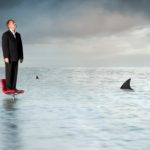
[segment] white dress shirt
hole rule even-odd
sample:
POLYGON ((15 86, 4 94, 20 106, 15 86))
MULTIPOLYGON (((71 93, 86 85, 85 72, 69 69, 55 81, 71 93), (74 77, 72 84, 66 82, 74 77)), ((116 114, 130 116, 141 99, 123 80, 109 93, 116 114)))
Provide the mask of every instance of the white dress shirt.
POLYGON ((16 38, 15 32, 16 33, 15 31, 10 29, 10 30, 14 36, 16 38))

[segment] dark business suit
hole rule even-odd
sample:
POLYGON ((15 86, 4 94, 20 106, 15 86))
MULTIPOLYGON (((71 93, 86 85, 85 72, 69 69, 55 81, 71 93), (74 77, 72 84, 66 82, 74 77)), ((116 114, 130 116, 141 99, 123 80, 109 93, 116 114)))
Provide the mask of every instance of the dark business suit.
POLYGON ((18 63, 19 59, 23 59, 23 49, 22 42, 20 34, 16 32, 15 36, 17 37, 14 37, 13 33, 9 30, 4 33, 3 34, 2 39, 2 43, 3 57, 5 58, 9 58, 9 63, 5 63, 6 80, 6 88, 12 90, 12 89, 16 89, 17 76, 18 68, 18 63))

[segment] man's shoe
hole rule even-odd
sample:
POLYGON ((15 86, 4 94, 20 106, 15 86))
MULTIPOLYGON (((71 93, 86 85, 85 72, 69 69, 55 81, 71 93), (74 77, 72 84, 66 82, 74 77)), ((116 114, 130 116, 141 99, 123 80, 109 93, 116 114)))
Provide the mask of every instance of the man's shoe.
POLYGON ((23 90, 21 90, 15 89, 15 92, 18 93, 23 93, 23 90))
POLYGON ((20 90, 16 89, 15 88, 15 92, 20 92, 20 90))

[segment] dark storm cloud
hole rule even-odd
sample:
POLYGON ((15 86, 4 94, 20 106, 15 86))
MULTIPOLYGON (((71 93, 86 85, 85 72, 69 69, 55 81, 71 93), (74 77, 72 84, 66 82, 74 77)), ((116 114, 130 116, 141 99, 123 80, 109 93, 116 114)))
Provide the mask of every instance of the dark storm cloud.
POLYGON ((102 36, 105 34, 112 34, 127 30, 134 27, 134 26, 144 24, 147 19, 149 21, 148 15, 150 10, 149 8, 150 6, 150 1, 146 0, 101 0, 42 0, 31 0, 33 1, 25 0, 12 0, 10 1, 3 1, 0 6, 0 31, 4 30, 5 21, 9 18, 14 18, 18 24, 18 27, 22 32, 26 41, 31 43, 35 41, 45 41, 49 38, 57 38, 76 37, 83 38, 97 35, 99 32, 102 36))
POLYGON ((12 0, 8 1, 2 0, 4 1, 0 1, 0 10, 4 10, 14 8, 12 7, 16 7, 22 3, 24 1, 18 0, 12 0))
POLYGON ((129 14, 134 13, 138 15, 138 14, 142 14, 145 17, 149 17, 150 9, 150 1, 148 0, 112 0, 111 2, 108 0, 105 0, 101 1, 102 6, 109 11, 115 12, 114 11, 122 13, 129 14))
MULTIPOLYGON (((18 6, 22 4, 26 6, 32 6, 32 11, 36 10, 40 5, 46 4, 47 8, 55 9, 59 8, 58 9, 64 5, 67 5, 69 10, 69 7, 80 7, 80 5, 94 5, 98 7, 102 7, 110 11, 133 11, 131 12, 137 11, 135 12, 139 11, 145 14, 150 12, 150 1, 148 0, 110 0, 112 1, 108 0, 71 0, 35 0, 29 1, 31 0, 12 0, 8 1, 1 1, 0 8, 0 10, 6 11, 8 9, 15 8, 19 9, 18 6)), ((28 9, 27 7, 26 9, 28 9)), ((67 9, 66 10, 67 12, 67 9)))
MULTIPOLYGON (((108 0, 76 0, 77 1, 71 0, 52 0, 48 1, 44 1, 41 3, 47 3, 47 6, 50 8, 54 7, 57 8, 61 7, 63 5, 68 5, 70 7, 76 6, 79 7, 83 5, 87 5, 96 6, 100 8, 102 7, 103 8, 109 11, 115 11, 127 13, 130 12, 137 13, 141 13, 147 15, 145 16, 149 15, 150 9, 150 1, 148 0, 110 0, 112 1, 108 0)), ((38 1, 39 0, 35 0, 34 2, 38 1)))

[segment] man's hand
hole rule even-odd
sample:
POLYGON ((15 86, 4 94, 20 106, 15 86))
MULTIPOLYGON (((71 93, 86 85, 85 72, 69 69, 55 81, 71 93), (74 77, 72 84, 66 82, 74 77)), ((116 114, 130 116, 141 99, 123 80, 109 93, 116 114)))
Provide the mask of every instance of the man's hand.
POLYGON ((7 63, 9 63, 9 58, 4 58, 4 62, 7 63))
POLYGON ((23 61, 23 59, 20 59, 20 63, 24 62, 23 61))

